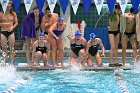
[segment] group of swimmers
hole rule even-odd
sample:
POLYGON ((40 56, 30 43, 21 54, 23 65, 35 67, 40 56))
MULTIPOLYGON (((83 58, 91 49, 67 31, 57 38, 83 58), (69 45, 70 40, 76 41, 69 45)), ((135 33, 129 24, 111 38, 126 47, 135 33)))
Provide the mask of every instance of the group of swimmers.
POLYGON ((134 11, 134 9, 132 8, 130 8, 130 12, 122 14, 121 16, 120 12, 120 8, 119 4, 116 4, 115 7, 114 11, 112 15, 109 15, 109 27, 108 29, 109 33, 109 37, 111 49, 110 50, 110 62, 109 66, 111 67, 116 66, 125 66, 126 60, 126 51, 128 39, 130 41, 133 51, 133 55, 136 62, 138 62, 139 56, 138 58, 137 45, 137 41, 140 41, 139 38, 140 29, 137 27, 140 27, 139 20, 136 20, 137 16, 139 19, 139 14, 138 12, 135 16, 134 11), (118 44, 120 40, 120 36, 121 36, 122 52, 122 64, 119 64, 118 61, 118 44), (114 57, 114 63, 113 60, 113 55, 114 57))
MULTIPOLYGON (((26 42, 26 58, 28 67, 33 66, 40 66, 39 62, 38 64, 39 59, 43 59, 44 65, 44 66, 49 67, 50 65, 50 57, 52 57, 52 63, 53 67, 55 67, 59 66, 64 67, 63 41, 61 37, 62 37, 63 32, 65 31, 66 25, 63 18, 58 16, 59 15, 55 13, 51 13, 51 12, 48 6, 46 9, 46 13, 40 12, 39 11, 37 7, 35 7, 32 12, 31 12, 25 16, 21 23, 20 36, 21 38, 25 38, 26 42), (30 55, 30 50, 32 50, 32 58, 30 55), (58 59, 59 56, 60 58, 60 63, 62 64, 59 64, 58 59)), ((135 19, 132 7, 130 10, 130 13, 128 13, 122 17, 122 20, 119 13, 120 9, 119 5, 115 5, 114 13, 113 14, 109 16, 109 36, 111 48, 110 51, 110 62, 109 66, 125 66, 125 62, 127 39, 129 38, 131 42, 132 47, 134 51, 134 57, 137 62, 138 58, 135 37, 135 19), (122 35, 122 63, 124 64, 119 64, 118 61, 118 52, 119 32, 119 27, 124 29, 120 31, 124 31, 122 35), (121 24, 120 25, 120 21, 124 20, 123 17, 125 16, 126 20, 125 21, 126 25, 125 26, 121 24), (113 55, 115 59, 113 63, 113 55)), ((96 61, 98 66, 103 66, 102 60, 99 53, 98 48, 100 46, 102 50, 102 54, 101 56, 105 57, 105 49, 104 47, 101 39, 96 37, 97 36, 93 33, 90 34, 90 40, 88 41, 83 37, 82 37, 80 29, 76 31, 74 36, 69 35, 67 36, 70 41, 71 52, 70 57, 70 61, 75 63, 80 62, 85 67, 87 62, 87 66, 92 66, 92 57, 94 57, 96 61)), ((1 44, 3 53, 2 55, 3 61, 3 65, 6 65, 7 50, 8 44, 7 46, 8 42, 9 44, 11 59, 11 65, 14 65, 14 54, 15 56, 14 49, 15 38, 14 33, 14 28, 17 27, 18 23, 18 19, 16 14, 12 9, 12 4, 13 3, 9 2, 7 9, 5 13, 0 12, 0 16, 1 38, 1 44)))

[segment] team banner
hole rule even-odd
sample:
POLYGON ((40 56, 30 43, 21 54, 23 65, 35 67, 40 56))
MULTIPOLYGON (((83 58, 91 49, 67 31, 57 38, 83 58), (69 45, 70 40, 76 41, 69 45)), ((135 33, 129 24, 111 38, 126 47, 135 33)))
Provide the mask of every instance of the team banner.
POLYGON ((99 16, 103 5, 104 0, 94 0, 97 10, 99 16))
POLYGON ((47 0, 51 13, 53 13, 57 0, 47 0))
POLYGON ((134 14, 136 14, 137 13, 140 1, 138 0, 131 0, 132 5, 134 10, 134 14))
POLYGON ((76 15, 77 10, 79 6, 80 0, 70 0, 74 13, 76 15))
POLYGON ((83 4, 86 14, 88 13, 90 6, 92 2, 92 0, 82 0, 83 4))
POLYGON ((128 2, 128 0, 118 0, 118 2, 121 8, 122 14, 124 14, 126 7, 126 6, 128 2))
POLYGON ((33 0, 24 0, 24 2, 27 14, 28 14, 29 11, 32 4, 33 0))
POLYGON ((9 2, 9 0, 1 0, 1 3, 4 13, 6 12, 7 6, 9 2))
POLYGON ((60 1, 60 5, 62 9, 63 13, 64 14, 65 14, 69 1, 70 0, 58 0, 60 1))
POLYGON ((36 0, 36 3, 39 10, 41 12, 44 5, 45 0, 36 0))
POLYGON ((16 13, 19 11, 19 7, 20 7, 21 0, 13 0, 14 9, 16 13))
POLYGON ((111 15, 112 15, 116 1, 117 0, 107 0, 108 7, 111 15))

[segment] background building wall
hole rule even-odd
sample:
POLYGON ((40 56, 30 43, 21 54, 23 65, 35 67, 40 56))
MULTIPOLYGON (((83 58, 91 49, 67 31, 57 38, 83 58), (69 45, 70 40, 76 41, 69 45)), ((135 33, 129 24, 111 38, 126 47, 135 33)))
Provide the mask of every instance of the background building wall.
MULTIPOLYGON (((65 48, 69 48, 70 46, 68 38, 67 40, 67 35, 72 34, 70 35, 74 35, 74 33, 77 29, 77 24, 76 24, 79 19, 80 21, 84 20, 86 24, 86 29, 83 33, 86 35, 85 39, 88 35, 85 34, 89 33, 88 34, 90 33, 86 31, 88 31, 87 28, 95 28, 95 25, 97 21, 100 17, 100 15, 98 15, 96 8, 94 3, 91 4, 89 11, 88 15, 87 13, 86 15, 82 2, 80 4, 77 11, 76 16, 74 13, 71 5, 69 1, 69 3, 65 14, 65 16, 62 12, 61 8, 59 4, 59 2, 58 2, 55 7, 54 12, 58 13, 61 16, 63 16, 65 21, 66 21, 67 25, 66 29, 62 37, 62 38, 64 42, 64 46, 65 48)), ((23 2, 20 4, 20 8, 18 13, 17 13, 19 24, 17 28, 16 27, 15 32, 16 40, 17 40, 21 39, 19 38, 19 34, 21 23, 23 19, 27 14, 26 12, 24 3, 23 2)), ((98 23, 97 28, 104 28, 102 29, 107 28, 108 24, 108 13, 105 13, 105 14, 98 23)), ((101 16, 108 8, 108 7, 106 3, 104 3, 104 4, 101 11, 101 16)), ((130 11, 129 10, 132 6, 131 4, 127 4, 126 12, 130 11)), ((33 8, 35 6, 36 6, 35 0, 34 1, 30 10, 31 12, 33 8)), ((47 4, 46 0, 45 1, 45 3, 43 8, 43 12, 45 12, 45 11, 47 4)), ((98 35, 99 34, 103 33, 101 32, 102 33, 98 33, 97 32, 97 36, 101 36, 102 38, 102 35, 98 35)), ((2 11, 2 8, 0 4, 0 11, 2 11)), ((107 42, 108 45, 108 43, 107 41, 103 43, 106 43, 107 42)), ((109 38, 107 37, 106 37, 107 39, 109 38)), ((92 32, 91 29, 90 31, 92 32)), ((104 37, 104 34, 103 35, 104 37)), ((120 46, 121 48, 121 45, 120 46)))

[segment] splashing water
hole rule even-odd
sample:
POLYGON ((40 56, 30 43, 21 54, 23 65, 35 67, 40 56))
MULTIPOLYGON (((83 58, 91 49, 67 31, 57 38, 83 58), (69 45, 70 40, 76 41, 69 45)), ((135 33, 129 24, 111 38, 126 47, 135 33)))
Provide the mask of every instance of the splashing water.
POLYGON ((16 79, 16 68, 15 68, 12 66, 4 66, 6 67, 0 66, 0 76, 1 80, 0 78, 0 84, 7 82, 14 79, 15 77, 16 79))
POLYGON ((140 59, 139 61, 134 63, 135 68, 139 73, 140 71, 140 59))
POLYGON ((71 62, 69 64, 69 70, 73 70, 80 71, 78 70, 82 69, 82 67, 81 63, 77 63, 71 62))

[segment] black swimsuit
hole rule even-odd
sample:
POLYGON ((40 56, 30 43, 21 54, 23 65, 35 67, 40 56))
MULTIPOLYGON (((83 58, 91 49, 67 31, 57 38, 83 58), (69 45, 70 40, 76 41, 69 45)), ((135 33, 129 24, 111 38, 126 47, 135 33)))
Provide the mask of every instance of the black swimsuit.
POLYGON ((89 51, 88 52, 93 56, 95 56, 98 51, 98 48, 99 44, 95 45, 91 45, 93 46, 89 47, 89 51))
POLYGON ((133 34, 134 36, 135 32, 136 31, 132 32, 129 32, 131 33, 125 32, 123 33, 128 36, 129 39, 133 34))
POLYGON ((1 31, 0 33, 2 34, 7 38, 12 34, 15 32, 11 31, 12 32, 5 31, 1 31))
POLYGON ((73 44, 71 44, 71 50, 76 54, 74 55, 78 56, 80 50, 84 48, 85 47, 81 44, 79 45, 75 43, 73 44))
POLYGON ((97 54, 99 45, 97 41, 96 40, 97 44, 94 45, 93 46, 91 41, 91 46, 89 48, 88 52, 93 56, 95 56, 97 54))
POLYGON ((109 34, 114 34, 112 35, 117 36, 119 32, 120 31, 108 31, 109 34))
POLYGON ((48 35, 48 32, 46 31, 43 33, 46 35, 48 35))
POLYGON ((44 53, 46 53, 47 47, 46 46, 42 47, 39 46, 39 43, 37 48, 36 46, 36 52, 39 51, 43 54, 44 53))

